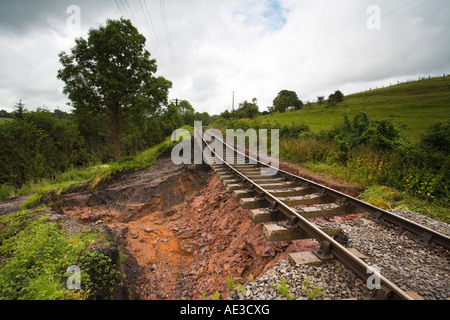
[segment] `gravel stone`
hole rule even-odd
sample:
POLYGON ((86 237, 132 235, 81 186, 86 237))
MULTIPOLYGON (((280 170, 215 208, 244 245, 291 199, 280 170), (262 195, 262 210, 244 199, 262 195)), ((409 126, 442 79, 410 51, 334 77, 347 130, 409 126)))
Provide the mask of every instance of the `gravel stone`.
MULTIPOLYGON (((417 293, 427 300, 450 300, 450 251, 434 244, 426 248, 414 241, 415 235, 384 221, 376 222, 363 218, 357 220, 341 222, 316 222, 316 224, 325 227, 339 227, 344 231, 341 237, 346 247, 355 248, 370 258, 366 262, 369 266, 378 267, 382 275, 394 283, 403 290, 417 293)), ((298 300, 308 299, 304 282, 309 279, 311 288, 319 288, 326 296, 316 295, 315 299, 338 300, 354 298, 360 299, 371 292, 364 281, 359 278, 338 260, 335 259, 320 265, 307 265, 295 266, 284 260, 280 261, 263 275, 247 285, 244 299, 252 300, 279 299, 286 299, 277 291, 277 285, 284 279, 290 288, 291 295, 298 300)), ((393 212, 444 234, 450 235, 450 228, 448 224, 428 218, 420 214, 403 210, 393 210, 393 212)))

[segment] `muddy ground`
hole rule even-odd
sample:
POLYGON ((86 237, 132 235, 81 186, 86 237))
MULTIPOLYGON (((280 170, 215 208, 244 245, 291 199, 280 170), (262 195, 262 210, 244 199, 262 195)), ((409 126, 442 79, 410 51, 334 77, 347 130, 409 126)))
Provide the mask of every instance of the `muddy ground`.
MULTIPOLYGON (((271 243, 266 240, 262 232, 262 225, 255 225, 249 218, 249 210, 244 210, 207 166, 203 165, 174 165, 169 158, 159 160, 155 166, 133 173, 119 175, 92 191, 76 190, 53 199, 58 204, 60 212, 73 218, 86 225, 92 223, 106 226, 114 232, 123 250, 128 256, 125 267, 134 299, 199 299, 203 293, 209 298, 217 291, 224 300, 230 294, 226 282, 228 277, 245 284, 251 275, 256 278, 274 265, 281 259, 286 259, 289 252, 311 250, 318 247, 314 240, 302 240, 271 243)), ((336 181, 327 181, 316 175, 306 177, 316 180, 336 189, 355 195, 359 190, 336 181)), ((301 168, 282 163, 280 167, 288 172, 306 174, 301 168)), ((18 199, 2 204, 12 210, 18 199)))

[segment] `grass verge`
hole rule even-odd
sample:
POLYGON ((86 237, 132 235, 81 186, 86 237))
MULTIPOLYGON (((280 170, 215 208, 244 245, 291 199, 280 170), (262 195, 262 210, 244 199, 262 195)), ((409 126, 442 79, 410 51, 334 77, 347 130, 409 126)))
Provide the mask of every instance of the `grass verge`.
POLYGON ((385 209, 401 209, 420 213, 424 215, 443 222, 450 223, 450 214, 448 204, 437 200, 431 201, 412 196, 405 192, 400 191, 394 188, 371 183, 366 175, 360 174, 356 171, 338 164, 331 164, 307 162, 303 164, 305 168, 313 172, 320 173, 332 178, 348 182, 356 186, 364 188, 364 192, 359 195, 360 199, 380 208, 385 209))
POLYGON ((68 299, 83 300, 92 297, 92 293, 96 293, 100 288, 92 277, 91 269, 108 270, 108 274, 104 274, 104 281, 109 285, 116 280, 111 270, 112 266, 109 260, 95 251, 86 250, 94 244, 109 245, 108 235, 103 228, 92 229, 86 228, 74 233, 67 233, 58 222, 50 221, 43 208, 38 208, 33 210, 25 210, 0 217, 0 300, 61 300, 68 299), (67 288, 66 282, 70 275, 65 273, 68 267, 77 264, 83 267, 81 275, 85 286, 80 290, 72 291, 67 288), (82 264, 86 260, 85 255, 97 258, 89 260, 89 268, 82 264))

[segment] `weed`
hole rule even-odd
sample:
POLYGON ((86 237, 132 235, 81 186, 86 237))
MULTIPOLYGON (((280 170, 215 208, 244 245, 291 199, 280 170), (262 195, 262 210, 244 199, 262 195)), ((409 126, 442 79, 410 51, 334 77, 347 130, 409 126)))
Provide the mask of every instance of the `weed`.
POLYGON ((244 286, 238 281, 235 281, 232 276, 226 278, 227 287, 229 291, 234 291, 239 294, 245 294, 246 290, 244 286))
POLYGON ((220 293, 217 291, 216 291, 211 298, 211 300, 220 300, 221 298, 220 293))
POLYGON ((23 211, 0 217, 0 299, 14 300, 18 299, 37 300, 70 299, 85 299, 94 297, 100 293, 111 295, 110 289, 121 279, 113 267, 109 258, 90 252, 84 252, 86 247, 94 242, 105 241, 106 234, 98 230, 68 234, 55 222, 49 221, 47 216, 39 209, 23 211), (79 265, 82 270, 82 279, 83 291, 69 292, 65 284, 68 276, 65 272, 70 265, 79 265), (106 287, 109 291, 106 294, 106 287))
POLYGON ((287 283, 286 279, 281 279, 281 281, 277 284, 276 288, 278 293, 282 296, 288 300, 294 300, 295 298, 295 296, 291 294, 290 293, 290 287, 287 283))
POLYGON ((80 262, 80 268, 82 269, 81 280, 85 287, 85 290, 91 291, 92 298, 97 299, 111 299, 116 283, 120 282, 121 278, 121 273, 115 269, 115 265, 112 264, 111 258, 94 250, 95 251, 86 251, 81 255, 80 262))
POLYGON ((309 300, 314 300, 320 298, 324 298, 326 297, 326 293, 322 291, 320 287, 313 287, 311 284, 310 279, 306 278, 304 282, 304 286, 308 301, 309 300))

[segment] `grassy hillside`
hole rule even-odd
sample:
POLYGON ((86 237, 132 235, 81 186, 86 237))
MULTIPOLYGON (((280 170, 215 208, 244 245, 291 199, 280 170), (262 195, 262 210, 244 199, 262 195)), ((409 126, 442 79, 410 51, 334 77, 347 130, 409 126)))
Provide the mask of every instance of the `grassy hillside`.
POLYGON ((427 127, 432 124, 450 119, 450 76, 446 76, 445 82, 442 77, 412 82, 345 96, 344 101, 335 106, 328 106, 326 101, 321 105, 314 103, 305 106, 300 111, 290 110, 284 113, 276 113, 265 116, 260 116, 248 121, 250 127, 266 122, 283 124, 304 123, 314 132, 330 129, 337 123, 341 123, 344 115, 348 114, 351 120, 358 112, 365 111, 372 120, 391 120, 403 136, 411 143, 418 142, 421 134, 425 133, 427 127))
POLYGON ((315 103, 307 104, 299 111, 289 110, 283 113, 275 113, 250 119, 217 119, 210 126, 222 129, 228 128, 280 128, 280 158, 295 163, 300 163, 309 170, 362 187, 365 191, 360 195, 362 199, 385 209, 392 209, 396 208, 416 211, 446 222, 450 221, 449 199, 450 161, 450 76, 445 79, 441 77, 402 84, 346 96, 343 102, 330 107, 326 101, 322 104, 315 103), (345 114, 351 122, 343 126, 345 114), (392 123, 399 132, 399 136, 386 120, 392 123), (304 124, 309 128, 309 132, 304 132, 305 128, 304 124), (360 114, 363 110, 369 117, 360 114), (430 126, 440 122, 440 125, 430 126))

